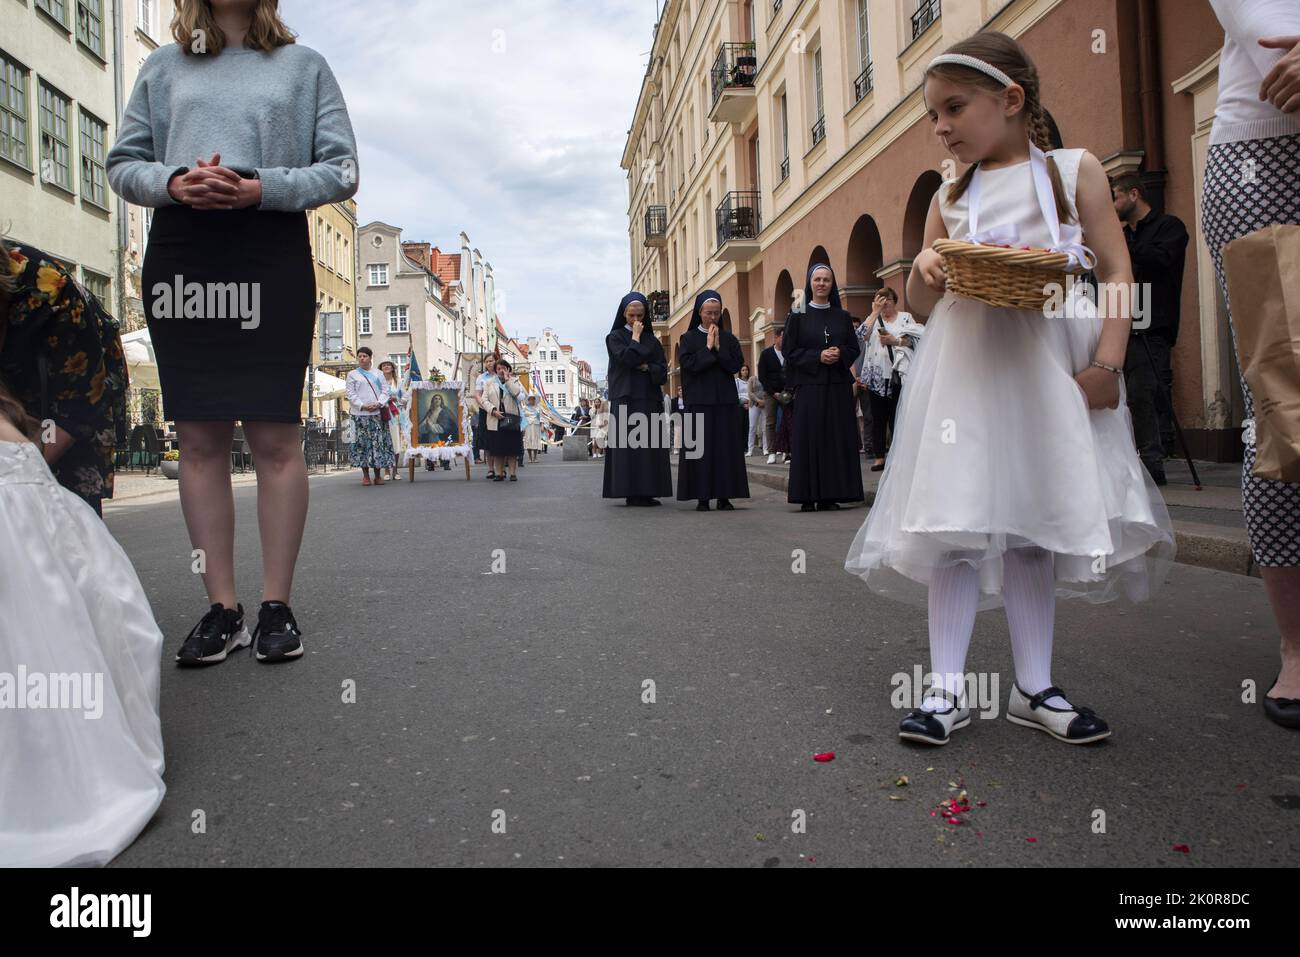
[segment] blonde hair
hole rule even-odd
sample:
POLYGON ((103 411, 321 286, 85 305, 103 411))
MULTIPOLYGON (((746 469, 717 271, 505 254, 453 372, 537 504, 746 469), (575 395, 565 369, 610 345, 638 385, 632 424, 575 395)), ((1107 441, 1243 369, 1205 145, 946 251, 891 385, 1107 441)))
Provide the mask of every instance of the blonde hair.
MULTIPOLYGON (((209 0, 179 0, 171 25, 172 36, 187 55, 219 55, 225 47, 225 35, 217 23, 209 0), (205 37, 205 49, 201 54, 192 49, 196 33, 205 37)), ((257 0, 248 32, 245 39, 245 48, 268 51, 296 42, 296 37, 279 16, 279 0, 257 0)))
MULTIPOLYGON (((1028 135, 1031 142, 1045 152, 1051 149, 1050 123, 1040 99, 1040 84, 1037 68, 1022 46, 1012 38, 997 31, 982 31, 949 47, 945 53, 971 56, 990 64, 1008 76, 1023 89, 1025 98, 1023 113, 1026 117, 1028 135)), ((928 67, 925 76, 936 76, 953 83, 999 93, 1006 89, 998 80, 973 67, 956 64, 945 63, 928 67)), ((1074 220, 1060 175, 1054 159, 1048 156, 1047 165, 1060 222, 1068 223, 1074 220)), ((953 204, 966 192, 978 164, 974 163, 949 189, 947 202, 953 204)))

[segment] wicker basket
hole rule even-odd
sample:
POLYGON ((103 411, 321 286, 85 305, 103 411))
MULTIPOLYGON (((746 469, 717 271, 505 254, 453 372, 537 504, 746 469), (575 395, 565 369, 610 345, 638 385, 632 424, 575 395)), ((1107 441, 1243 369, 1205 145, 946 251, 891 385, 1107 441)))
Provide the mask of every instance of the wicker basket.
POLYGON ((955 295, 1000 307, 1041 311, 1050 298, 1043 288, 1051 283, 1064 287, 1068 273, 1082 270, 1068 270, 1070 259, 1066 254, 1036 249, 1028 250, 976 244, 944 238, 935 240, 933 248, 943 257, 947 289, 955 295))

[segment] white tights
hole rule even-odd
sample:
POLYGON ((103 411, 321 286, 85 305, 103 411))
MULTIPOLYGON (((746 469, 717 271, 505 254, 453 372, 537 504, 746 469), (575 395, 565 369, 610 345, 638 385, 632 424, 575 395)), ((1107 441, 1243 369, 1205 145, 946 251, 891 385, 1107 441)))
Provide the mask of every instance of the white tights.
MULTIPOLYGON (((1036 548, 1012 548, 1004 554, 1003 591, 1017 682, 1022 692, 1031 697, 1050 686, 1055 604, 1053 559, 1049 552, 1036 548)), ((935 570, 928 592, 931 670, 936 676, 936 685, 959 697, 963 694, 965 666, 979 599, 978 571, 972 564, 960 561, 935 570)), ((927 697, 921 706, 926 710, 943 710, 948 704, 938 697, 927 697)), ((1070 707, 1060 696, 1052 696, 1045 703, 1055 707, 1070 707)))

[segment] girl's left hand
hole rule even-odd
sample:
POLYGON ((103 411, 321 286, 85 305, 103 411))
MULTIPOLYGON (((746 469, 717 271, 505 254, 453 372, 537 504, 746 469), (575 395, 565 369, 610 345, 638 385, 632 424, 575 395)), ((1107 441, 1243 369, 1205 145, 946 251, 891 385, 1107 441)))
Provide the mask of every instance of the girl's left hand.
POLYGON ((1101 409, 1113 409, 1118 407, 1120 394, 1119 377, 1113 373, 1097 367, 1089 367, 1075 377, 1075 381, 1083 391, 1090 410, 1101 409))

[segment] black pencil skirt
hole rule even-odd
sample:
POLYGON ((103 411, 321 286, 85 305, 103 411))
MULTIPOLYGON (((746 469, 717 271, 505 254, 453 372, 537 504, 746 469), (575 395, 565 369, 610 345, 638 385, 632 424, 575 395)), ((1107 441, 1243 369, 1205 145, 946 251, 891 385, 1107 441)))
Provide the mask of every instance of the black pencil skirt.
POLYGON ((305 378, 316 318, 316 288, 306 213, 257 210, 196 210, 186 206, 167 206, 155 211, 143 268, 144 307, 157 362, 166 419, 176 421, 300 422, 305 378))

